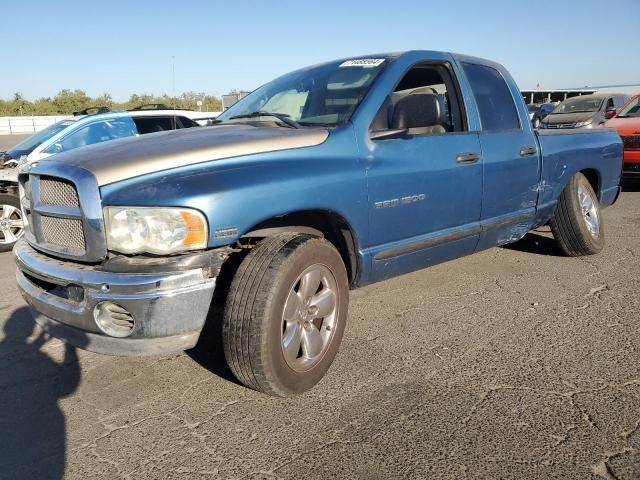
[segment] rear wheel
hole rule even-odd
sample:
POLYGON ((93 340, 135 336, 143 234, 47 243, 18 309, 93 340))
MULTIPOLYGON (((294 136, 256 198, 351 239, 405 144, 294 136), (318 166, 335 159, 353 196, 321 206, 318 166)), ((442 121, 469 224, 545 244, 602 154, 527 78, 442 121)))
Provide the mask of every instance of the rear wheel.
POLYGON ((284 234, 264 239, 245 258, 232 280, 223 318, 223 343, 226 359, 234 375, 246 386, 269 394, 281 396, 304 392, 321 380, 336 356, 346 324, 348 303, 348 282, 346 269, 339 253, 329 241, 309 235, 284 234))
POLYGON ((601 209, 597 196, 586 177, 581 173, 576 173, 560 196, 556 210, 550 224, 553 235, 560 249, 568 256, 579 256, 595 254, 600 252, 604 246, 605 240, 605 235, 601 209))
POLYGON ((0 195, 0 252, 8 251, 12 249, 14 245, 24 234, 24 225, 19 200, 16 196, 4 194, 0 195))

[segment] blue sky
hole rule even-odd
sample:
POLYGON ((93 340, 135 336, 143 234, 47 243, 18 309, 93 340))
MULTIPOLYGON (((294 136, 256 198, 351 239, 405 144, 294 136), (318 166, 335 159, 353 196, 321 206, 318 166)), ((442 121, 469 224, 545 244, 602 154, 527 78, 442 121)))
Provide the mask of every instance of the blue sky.
POLYGON ((413 49, 447 50, 482 56, 505 64, 522 88, 559 88, 589 85, 640 83, 640 57, 638 50, 640 0, 619 0, 606 2, 591 0, 498 0, 432 1, 428 0, 376 1, 237 0, 230 2, 192 0, 184 1, 112 0, 108 2, 31 0, 5 2, 0 8, 3 27, 0 32, 1 56, 4 72, 0 78, 0 98, 8 98, 18 91, 30 99, 53 95, 63 88, 82 89, 93 96, 108 92, 121 101, 133 93, 173 94, 171 57, 175 57, 175 93, 192 90, 220 95, 233 88, 250 90, 280 74, 313 63, 360 54, 413 49))

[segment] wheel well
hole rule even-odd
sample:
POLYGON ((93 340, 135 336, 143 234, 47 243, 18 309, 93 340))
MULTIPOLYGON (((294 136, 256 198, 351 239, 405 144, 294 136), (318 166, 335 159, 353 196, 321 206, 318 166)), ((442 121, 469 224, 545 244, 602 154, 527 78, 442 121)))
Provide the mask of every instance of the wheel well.
POLYGON ((586 177, 597 196, 600 197, 600 180, 599 173, 594 169, 585 169, 580 172, 586 177))
POLYGON ((256 225, 242 237, 243 239, 262 238, 286 232, 306 233, 323 237, 333 244, 340 254, 346 267, 350 283, 355 284, 359 268, 356 242, 356 238, 350 225, 342 216, 332 211, 318 210, 310 210, 290 213, 283 216, 269 219, 256 225))
POLYGON ((18 188, 17 184, 10 182, 0 181, 0 194, 7 194, 18 195, 18 188))

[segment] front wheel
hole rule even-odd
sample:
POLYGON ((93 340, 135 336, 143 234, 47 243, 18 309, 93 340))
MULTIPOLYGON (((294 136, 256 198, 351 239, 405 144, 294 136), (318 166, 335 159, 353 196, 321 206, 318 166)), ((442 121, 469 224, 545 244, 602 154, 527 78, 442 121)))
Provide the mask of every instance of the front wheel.
POLYGON ((0 197, 0 252, 10 251, 14 245, 24 234, 24 225, 19 200, 15 195, 2 194, 0 197))
POLYGON ((303 392, 314 386, 325 374, 336 356, 346 326, 348 302, 348 282, 346 268, 338 251, 326 240, 309 235, 283 234, 264 239, 246 256, 232 280, 223 315, 223 347, 228 364, 237 379, 250 388, 273 395, 282 396, 303 392))
POLYGON ((550 222, 551 229, 558 246, 567 256, 581 256, 599 253, 603 249, 605 241, 605 234, 600 205, 597 196, 586 177, 581 173, 577 173, 570 181, 560 196, 556 210, 550 222))

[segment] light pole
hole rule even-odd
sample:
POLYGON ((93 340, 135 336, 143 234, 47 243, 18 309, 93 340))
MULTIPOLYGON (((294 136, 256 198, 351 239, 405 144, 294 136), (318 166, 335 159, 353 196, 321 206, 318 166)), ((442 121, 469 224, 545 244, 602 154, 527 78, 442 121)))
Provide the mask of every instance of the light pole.
POLYGON ((172 94, 175 98, 175 56, 172 56, 172 94))

